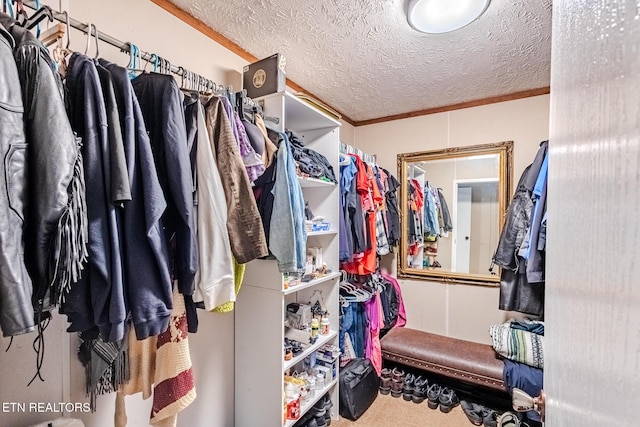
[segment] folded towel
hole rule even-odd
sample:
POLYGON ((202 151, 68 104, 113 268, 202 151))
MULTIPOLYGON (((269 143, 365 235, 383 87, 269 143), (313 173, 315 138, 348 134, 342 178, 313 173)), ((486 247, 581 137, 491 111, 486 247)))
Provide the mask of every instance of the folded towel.
POLYGON ((489 330, 493 343, 493 347, 496 352, 505 358, 537 368, 543 369, 544 361, 543 341, 544 336, 523 330, 517 329, 511 327, 511 322, 507 322, 497 325, 492 325, 489 330))

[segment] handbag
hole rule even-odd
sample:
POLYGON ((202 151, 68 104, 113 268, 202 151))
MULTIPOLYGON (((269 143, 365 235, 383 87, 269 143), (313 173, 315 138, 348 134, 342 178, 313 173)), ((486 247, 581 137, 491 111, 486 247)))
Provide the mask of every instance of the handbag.
POLYGON ((375 370, 370 360, 366 358, 357 358, 352 360, 340 371, 339 390, 340 399, 339 412, 342 417, 355 421, 367 410, 376 398, 378 394, 379 384, 379 379, 375 370))

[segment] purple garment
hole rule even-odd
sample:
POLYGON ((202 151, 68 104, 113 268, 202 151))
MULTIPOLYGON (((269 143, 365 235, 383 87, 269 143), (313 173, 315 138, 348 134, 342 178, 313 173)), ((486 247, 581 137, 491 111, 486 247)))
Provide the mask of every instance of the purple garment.
POLYGON ((231 127, 236 141, 239 141, 240 139, 235 123, 236 120, 234 115, 234 111, 233 107, 230 102, 225 96, 218 97, 221 101, 227 116, 231 123, 231 127))
POLYGON ((251 145, 244 126, 241 121, 239 116, 232 106, 229 100, 225 97, 219 97, 222 103, 227 116, 229 118, 235 139, 238 144, 241 156, 250 181, 253 182, 264 173, 265 169, 262 159, 255 151, 251 145))
POLYGON ((379 375, 382 367, 381 345, 379 335, 380 330, 384 325, 384 317, 380 315, 382 314, 380 293, 378 291, 374 297, 365 302, 365 311, 368 323, 368 327, 365 334, 365 357, 369 358, 379 375))
POLYGON ((234 121, 235 127, 239 136, 238 141, 241 156, 251 182, 253 182, 265 172, 265 167, 261 156, 257 154, 257 153, 251 144, 244 125, 236 111, 234 111, 234 121))

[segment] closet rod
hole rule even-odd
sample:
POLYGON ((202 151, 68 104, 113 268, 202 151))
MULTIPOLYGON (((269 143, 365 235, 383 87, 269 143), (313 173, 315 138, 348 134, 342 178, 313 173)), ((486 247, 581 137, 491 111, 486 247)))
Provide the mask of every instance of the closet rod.
MULTIPOLYGON (((123 52, 130 53, 131 49, 131 43, 127 42, 123 42, 115 38, 96 29, 95 33, 98 39, 118 48, 123 52)), ((93 33, 89 28, 90 25, 69 17, 69 25, 74 28, 86 34, 93 33)), ((189 71, 185 68, 176 66, 171 64, 170 69, 171 72, 181 77, 188 77, 189 71)), ((143 60, 152 63, 157 56, 141 50, 139 50, 140 56, 143 60)), ((67 22, 66 17, 63 13, 52 9, 54 19, 64 24, 67 22)), ((196 73, 191 73, 196 77, 212 83, 215 86, 213 91, 219 91, 224 90, 224 86, 218 85, 214 82, 196 73)), ((34 0, 22 0, 23 5, 28 7, 34 10, 38 9, 34 0)))
POLYGON ((356 154, 360 156, 362 160, 368 163, 372 163, 377 164, 377 159, 376 155, 372 155, 368 154, 357 148, 347 144, 343 142, 340 142, 340 152, 343 154, 356 154))

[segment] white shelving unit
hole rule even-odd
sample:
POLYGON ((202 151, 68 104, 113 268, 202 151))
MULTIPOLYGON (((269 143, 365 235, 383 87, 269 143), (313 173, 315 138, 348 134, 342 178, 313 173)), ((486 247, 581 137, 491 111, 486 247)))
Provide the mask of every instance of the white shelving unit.
POLYGON ((333 235, 339 233, 335 230, 326 230, 322 231, 315 231, 309 232, 307 233, 308 237, 320 236, 325 235, 333 235))
POLYGON ((298 181, 300 182, 301 187, 305 188, 308 187, 329 187, 336 186, 336 184, 322 180, 314 178, 306 177, 298 177, 298 181))
MULTIPOLYGON (((338 240, 339 214, 339 185, 314 178, 298 178, 305 198, 314 213, 330 223, 330 230, 308 233, 307 244, 311 247, 322 247, 322 259, 331 273, 314 280, 285 288, 283 276, 278 270, 276 260, 254 260, 247 265, 243 286, 238 296, 235 307, 235 425, 240 427, 269 426, 282 426, 283 410, 283 374, 302 368, 305 357, 326 343, 338 345, 339 311, 339 244, 338 240), (308 303, 315 291, 320 291, 329 313, 330 331, 329 335, 319 335, 317 341, 291 360, 284 361, 283 347, 285 332, 285 313, 287 304, 294 302, 308 303)), ((256 100, 262 103, 266 116, 280 118, 276 128, 281 131, 287 129, 296 133, 304 142, 306 146, 324 155, 333 166, 336 177, 339 172, 339 122, 288 92, 267 95, 256 100)), ((338 420, 338 381, 335 379, 300 409, 303 416, 324 394, 329 393, 333 402, 332 419, 338 420)), ((284 426, 293 426, 296 421, 288 420, 284 426)))

